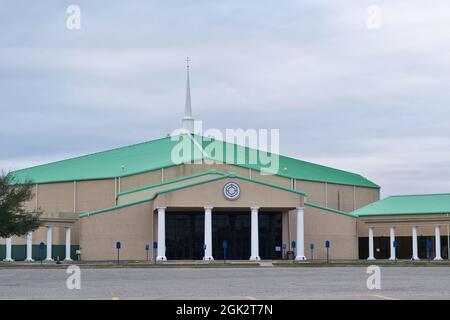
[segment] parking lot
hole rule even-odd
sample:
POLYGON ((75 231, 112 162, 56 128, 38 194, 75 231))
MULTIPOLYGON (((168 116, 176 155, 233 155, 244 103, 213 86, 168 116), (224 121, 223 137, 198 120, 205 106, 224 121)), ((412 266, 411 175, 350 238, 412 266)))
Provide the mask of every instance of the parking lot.
POLYGON ((64 269, 0 269, 0 299, 172 299, 245 299, 249 300, 272 299, 421 299, 450 299, 450 267, 381 267, 381 289, 368 290, 366 283, 368 276, 365 267, 352 267, 288 268, 274 267, 272 268, 141 268, 81 269, 81 289, 67 289, 66 281, 69 276, 64 269))

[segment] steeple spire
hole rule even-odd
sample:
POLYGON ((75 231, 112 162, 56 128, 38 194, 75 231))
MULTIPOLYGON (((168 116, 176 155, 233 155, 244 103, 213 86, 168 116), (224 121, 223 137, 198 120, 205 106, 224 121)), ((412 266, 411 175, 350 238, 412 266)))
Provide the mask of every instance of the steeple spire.
POLYGON ((192 117, 191 99, 190 88, 190 81, 189 72, 190 66, 189 64, 190 60, 188 56, 186 60, 187 64, 187 82, 186 93, 185 108, 185 112, 184 116, 182 120, 182 125, 184 129, 190 133, 193 133, 194 129, 194 120, 192 117))

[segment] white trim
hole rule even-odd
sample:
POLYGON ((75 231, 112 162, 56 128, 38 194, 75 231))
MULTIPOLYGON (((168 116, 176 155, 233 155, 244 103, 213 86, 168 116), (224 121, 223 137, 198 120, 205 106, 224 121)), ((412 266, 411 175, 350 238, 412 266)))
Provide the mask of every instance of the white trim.
POLYGON ((367 259, 368 261, 372 261, 376 260, 374 256, 374 244, 373 237, 374 239, 373 232, 373 227, 369 227, 368 231, 369 251, 369 256, 367 259))
POLYGON ((249 259, 251 261, 257 261, 261 260, 259 254, 259 239, 258 218, 258 213, 259 207, 251 207, 251 255, 249 259))
POLYGON ((390 256, 389 260, 394 261, 396 260, 396 249, 394 245, 395 237, 395 229, 394 227, 390 227, 390 256))
POLYGON ((158 244, 157 249, 158 255, 156 259, 158 261, 167 261, 166 255, 165 234, 165 211, 166 207, 157 207, 158 213, 158 244))
POLYGON ((27 262, 31 262, 35 261, 32 258, 32 233, 31 231, 27 233, 26 238, 26 257, 25 261, 27 262))
POLYGON ((295 258, 296 261, 302 261, 306 260, 304 244, 304 207, 298 207, 296 208, 297 220, 297 239, 296 244, 297 250, 295 258))
POLYGON ((204 243, 206 246, 206 250, 204 251, 204 255, 203 260, 208 261, 213 261, 214 259, 212 253, 212 211, 213 207, 204 207, 204 215, 205 213, 204 220, 204 243))

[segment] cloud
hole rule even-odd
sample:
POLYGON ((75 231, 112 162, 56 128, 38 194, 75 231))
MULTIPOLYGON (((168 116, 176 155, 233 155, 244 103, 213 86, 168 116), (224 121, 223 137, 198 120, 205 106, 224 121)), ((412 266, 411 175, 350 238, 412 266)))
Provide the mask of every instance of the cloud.
POLYGON ((376 1, 264 1, 255 2, 175 1, 131 1, 112 4, 105 1, 78 1, 82 15, 82 28, 78 32, 65 29, 67 2, 42 1, 38 7, 23 1, 4 4, 0 16, 0 110, 3 119, 0 129, 0 167, 14 169, 161 137, 179 126, 183 111, 185 83, 184 60, 188 54, 192 60, 191 84, 194 116, 205 121, 205 127, 228 128, 280 128, 281 152, 296 157, 360 173, 381 185, 384 195, 397 193, 448 192, 450 179, 448 146, 450 109, 447 104, 450 99, 450 39, 448 14, 450 9, 449 1, 376 1), (366 28, 367 5, 380 5, 383 20, 380 31, 366 28))

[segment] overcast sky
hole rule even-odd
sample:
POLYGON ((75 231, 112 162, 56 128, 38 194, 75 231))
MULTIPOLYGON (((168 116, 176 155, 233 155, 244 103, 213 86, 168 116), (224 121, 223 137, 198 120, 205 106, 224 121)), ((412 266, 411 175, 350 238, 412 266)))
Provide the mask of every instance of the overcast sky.
POLYGON ((206 127, 220 128, 279 128, 281 138, 280 153, 302 159, 359 173, 382 186, 382 196, 394 194, 450 192, 450 0, 344 1, 279 1, 269 0, 247 1, 184 0, 174 1, 62 1, 0 1, 0 169, 12 170, 162 137, 179 126, 184 107, 186 55, 191 58, 191 87, 194 118, 203 120, 206 127), (66 29, 67 8, 71 3, 81 7, 81 30, 66 29), (379 29, 368 28, 368 5, 377 5, 381 10, 381 24, 379 29))

